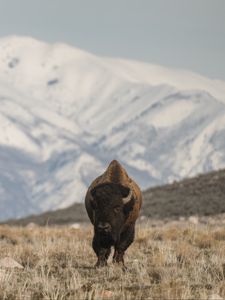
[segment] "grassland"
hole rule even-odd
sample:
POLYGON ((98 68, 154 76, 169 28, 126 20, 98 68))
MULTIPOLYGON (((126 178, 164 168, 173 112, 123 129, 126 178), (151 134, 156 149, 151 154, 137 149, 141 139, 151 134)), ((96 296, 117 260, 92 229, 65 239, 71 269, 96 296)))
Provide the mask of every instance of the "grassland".
POLYGON ((126 272, 119 265, 113 265, 110 258, 109 265, 100 269, 93 268, 96 258, 91 248, 92 228, 88 226, 84 226, 78 229, 68 227, 28 227, 24 228, 4 226, 0 226, 0 258, 9 257, 14 259, 24 267, 24 269, 8 268, 0 268, 0 299, 112 299, 212 299, 225 296, 225 228, 221 226, 212 226, 200 224, 194 225, 181 222, 152 227, 148 224, 137 225, 136 240, 128 250, 125 259, 127 268, 126 272))

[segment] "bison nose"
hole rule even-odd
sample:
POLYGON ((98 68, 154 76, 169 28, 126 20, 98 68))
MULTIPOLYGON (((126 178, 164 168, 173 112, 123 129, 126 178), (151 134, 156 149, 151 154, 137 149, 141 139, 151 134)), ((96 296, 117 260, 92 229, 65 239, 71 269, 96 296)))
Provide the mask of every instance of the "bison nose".
POLYGON ((98 230, 101 231, 105 232, 109 232, 111 228, 111 225, 109 223, 105 223, 101 222, 98 224, 98 230))

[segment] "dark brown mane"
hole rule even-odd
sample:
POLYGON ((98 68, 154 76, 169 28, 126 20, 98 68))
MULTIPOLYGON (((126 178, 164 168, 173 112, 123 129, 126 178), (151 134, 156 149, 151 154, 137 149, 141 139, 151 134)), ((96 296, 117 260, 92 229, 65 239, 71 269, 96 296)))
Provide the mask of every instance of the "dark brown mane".
POLYGON ((112 198, 113 199, 115 203, 115 200, 116 198, 119 199, 123 196, 122 195, 118 186, 113 184, 105 184, 96 189, 96 196, 98 200, 98 203, 104 204, 106 205, 111 202, 112 198))

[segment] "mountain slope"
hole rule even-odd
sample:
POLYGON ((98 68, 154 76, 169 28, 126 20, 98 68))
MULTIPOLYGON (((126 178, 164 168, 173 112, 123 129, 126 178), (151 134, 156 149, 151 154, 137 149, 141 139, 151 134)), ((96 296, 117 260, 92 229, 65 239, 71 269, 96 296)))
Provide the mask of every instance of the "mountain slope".
POLYGON ((71 203, 83 201, 85 190, 92 179, 104 170, 111 159, 118 159, 143 188, 167 182, 225 166, 225 83, 217 80, 211 80, 183 70, 171 70, 158 66, 116 59, 101 58, 63 44, 49 45, 30 38, 16 37, 0 39, 0 166, 0 220, 69 206, 71 203))

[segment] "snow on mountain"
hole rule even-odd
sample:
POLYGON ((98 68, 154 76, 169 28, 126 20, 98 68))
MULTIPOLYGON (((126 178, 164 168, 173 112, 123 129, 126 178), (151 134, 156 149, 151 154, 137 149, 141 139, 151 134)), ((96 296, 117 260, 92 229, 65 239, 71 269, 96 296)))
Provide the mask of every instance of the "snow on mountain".
POLYGON ((143 188, 171 181, 214 169, 225 167, 225 81, 211 80, 187 71, 168 69, 159 66, 118 59, 102 58, 64 44, 51 45, 29 38, 15 36, 0 39, 0 197, 0 219, 19 217, 52 209, 65 207, 76 201, 83 201, 86 188, 94 177, 101 173, 112 159, 118 159, 143 188))

